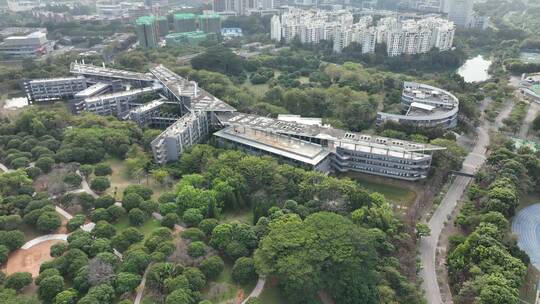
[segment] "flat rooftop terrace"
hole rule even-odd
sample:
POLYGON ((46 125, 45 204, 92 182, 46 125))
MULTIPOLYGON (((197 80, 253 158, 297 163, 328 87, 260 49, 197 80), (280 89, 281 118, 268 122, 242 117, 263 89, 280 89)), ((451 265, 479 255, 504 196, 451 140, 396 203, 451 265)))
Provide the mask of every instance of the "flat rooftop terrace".
POLYGON ((235 111, 235 108, 222 101, 201 88, 199 88, 196 82, 185 79, 162 65, 151 68, 151 72, 163 85, 170 92, 179 100, 183 97, 189 97, 191 105, 189 109, 196 111, 222 111, 226 112, 231 111, 235 111))
POLYGON ((75 62, 72 62, 70 66, 70 72, 74 74, 89 75, 93 76, 114 78, 123 79, 144 81, 149 82, 153 81, 153 79, 150 75, 141 73, 134 72, 115 69, 97 66, 75 62))
POLYGON ((85 98, 90 97, 108 88, 110 85, 106 83, 100 82, 97 83, 75 94, 75 97, 80 98, 85 98))
POLYGON ((34 79, 27 82, 29 84, 40 84, 51 83, 60 82, 77 81, 81 81, 85 79, 83 76, 76 76, 72 77, 62 77, 54 78, 34 79))
POLYGON ((214 133, 215 136, 235 142, 290 159, 313 165, 317 165, 331 153, 319 145, 303 141, 287 136, 246 127, 231 126, 214 133))
POLYGON ((343 142, 396 151, 406 151, 411 152, 416 151, 421 152, 439 150, 444 150, 445 148, 432 145, 394 139, 373 135, 362 134, 329 127, 313 125, 307 125, 294 122, 282 121, 273 118, 260 116, 249 114, 235 112, 233 113, 217 113, 218 119, 226 126, 236 125, 243 126, 265 130, 276 133, 315 138, 322 140, 328 140, 336 142, 343 142))

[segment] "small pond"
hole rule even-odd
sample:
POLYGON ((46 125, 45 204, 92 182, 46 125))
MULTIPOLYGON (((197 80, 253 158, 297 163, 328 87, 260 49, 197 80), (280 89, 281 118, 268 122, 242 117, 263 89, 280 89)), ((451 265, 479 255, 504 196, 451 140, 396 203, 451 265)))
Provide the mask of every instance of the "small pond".
POLYGON ((468 59, 457 71, 458 74, 464 78, 465 82, 471 83, 474 82, 480 82, 488 80, 490 77, 488 70, 491 65, 492 61, 488 59, 481 55, 468 59))

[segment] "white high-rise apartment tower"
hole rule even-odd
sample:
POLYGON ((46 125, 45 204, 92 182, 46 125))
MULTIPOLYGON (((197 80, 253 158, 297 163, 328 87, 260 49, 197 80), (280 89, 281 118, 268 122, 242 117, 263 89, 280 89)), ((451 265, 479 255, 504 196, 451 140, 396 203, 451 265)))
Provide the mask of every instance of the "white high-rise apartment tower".
POLYGON ((473 6, 473 0, 449 0, 448 20, 454 22, 456 26, 461 27, 469 27, 474 15, 473 6))

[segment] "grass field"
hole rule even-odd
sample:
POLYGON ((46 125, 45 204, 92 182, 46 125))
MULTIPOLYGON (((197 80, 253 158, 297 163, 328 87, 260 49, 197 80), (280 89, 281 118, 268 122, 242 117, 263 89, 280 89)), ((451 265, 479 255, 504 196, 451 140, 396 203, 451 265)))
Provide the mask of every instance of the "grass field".
POLYGON ((359 185, 370 192, 378 192, 384 195, 389 202, 408 207, 413 204, 416 198, 416 192, 411 187, 407 187, 405 184, 395 180, 389 181, 385 179, 371 176, 369 177, 361 174, 353 173, 348 173, 339 176, 342 177, 348 177, 358 182, 359 185))
POLYGON ((204 299, 208 299, 217 304, 222 303, 229 303, 229 301, 235 299, 239 288, 243 289, 244 295, 248 295, 255 286, 256 282, 240 286, 235 283, 232 278, 232 265, 229 263, 225 263, 225 267, 222 273, 214 280, 208 283, 206 288, 203 290, 202 294, 204 299))
POLYGON ((146 236, 156 229, 162 227, 159 221, 153 218, 148 219, 142 226, 131 226, 127 217, 127 216, 118 221, 118 222, 114 224, 114 226, 117 230, 117 232, 119 232, 130 227, 134 227, 146 236))
POLYGON ((169 189, 169 188, 158 183, 150 176, 148 178, 148 184, 146 178, 141 178, 140 181, 136 179, 132 178, 127 175, 127 171, 123 161, 116 159, 110 159, 106 161, 111 167, 113 171, 112 175, 109 178, 111 182, 111 187, 107 190, 108 194, 114 195, 116 191, 116 199, 121 200, 123 191, 127 186, 135 184, 140 184, 147 187, 151 188, 154 192, 152 198, 157 199, 161 194, 169 189))
POLYGON ((250 83, 248 79, 242 86, 248 90, 250 92, 257 97, 263 97, 266 92, 269 88, 269 85, 267 84, 259 84, 255 85, 250 83))
POLYGON ((281 291, 277 285, 275 285, 270 287, 266 288, 266 286, 259 297, 260 300, 262 304, 289 304, 289 303, 283 295, 281 291))
POLYGON ((224 223, 228 223, 236 221, 250 225, 253 225, 253 214, 252 210, 250 208, 243 210, 239 210, 235 212, 228 212, 221 214, 219 220, 224 223))
POLYGON ((533 192, 524 195, 520 197, 520 203, 517 209, 520 210, 527 207, 531 205, 540 203, 540 192, 533 192))

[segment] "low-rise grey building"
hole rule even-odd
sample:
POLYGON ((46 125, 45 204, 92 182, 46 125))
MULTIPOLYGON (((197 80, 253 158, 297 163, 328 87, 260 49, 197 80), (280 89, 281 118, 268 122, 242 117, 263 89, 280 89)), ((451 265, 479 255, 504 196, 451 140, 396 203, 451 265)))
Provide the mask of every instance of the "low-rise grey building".
POLYGON ((281 121, 276 119, 254 115, 235 112, 233 113, 220 113, 216 115, 221 123, 228 131, 220 131, 215 134, 221 143, 227 142, 234 146, 244 147, 243 150, 250 151, 246 146, 252 143, 252 150, 258 154, 262 151, 282 158, 291 158, 291 161, 297 163, 305 160, 304 165, 312 169, 330 171, 325 160, 315 157, 315 149, 323 150, 329 154, 329 163, 332 169, 342 172, 352 171, 378 175, 387 177, 414 181, 427 177, 432 158, 432 151, 444 149, 433 145, 416 143, 378 136, 361 134, 315 124, 310 125, 291 121, 281 121), (296 147, 302 157, 291 157, 290 150, 291 145, 296 147), (275 135, 269 140, 260 140, 262 134, 271 134, 275 135), (243 130, 261 130, 258 132, 247 132, 243 130), (231 132, 230 127, 234 127, 231 132), (309 156, 313 157, 310 161, 309 156))
POLYGON ((81 91, 74 94, 74 99, 77 100, 84 100, 84 99, 108 93, 111 89, 111 85, 107 83, 99 82, 97 83, 92 85, 81 91))
POLYGON ((23 87, 27 97, 30 102, 49 101, 67 98, 72 98, 77 93, 87 88, 87 83, 85 78, 81 76, 77 77, 64 77, 60 78, 38 79, 23 81, 23 87))
POLYGON ((160 90, 162 86, 156 85, 155 86, 129 90, 87 98, 75 105, 75 112, 79 114, 84 111, 93 113, 99 115, 112 115, 121 118, 126 117, 130 110, 141 105, 138 99, 147 94, 156 92, 160 90))
POLYGON ((70 64, 70 73, 76 75, 80 75, 85 77, 91 81, 96 83, 99 82, 113 83, 116 81, 120 81, 123 83, 127 83, 132 86, 138 87, 151 86, 155 79, 150 75, 146 74, 109 68, 102 66, 98 66, 82 63, 76 61, 70 64))
POLYGON ((535 74, 523 74, 520 83, 520 90, 526 99, 536 102, 540 102, 540 72, 535 74))
POLYGON ((201 142, 208 137, 211 129, 209 119, 210 112, 192 111, 179 119, 151 142, 155 162, 159 164, 164 164, 168 162, 178 160, 179 156, 187 149, 201 142))

